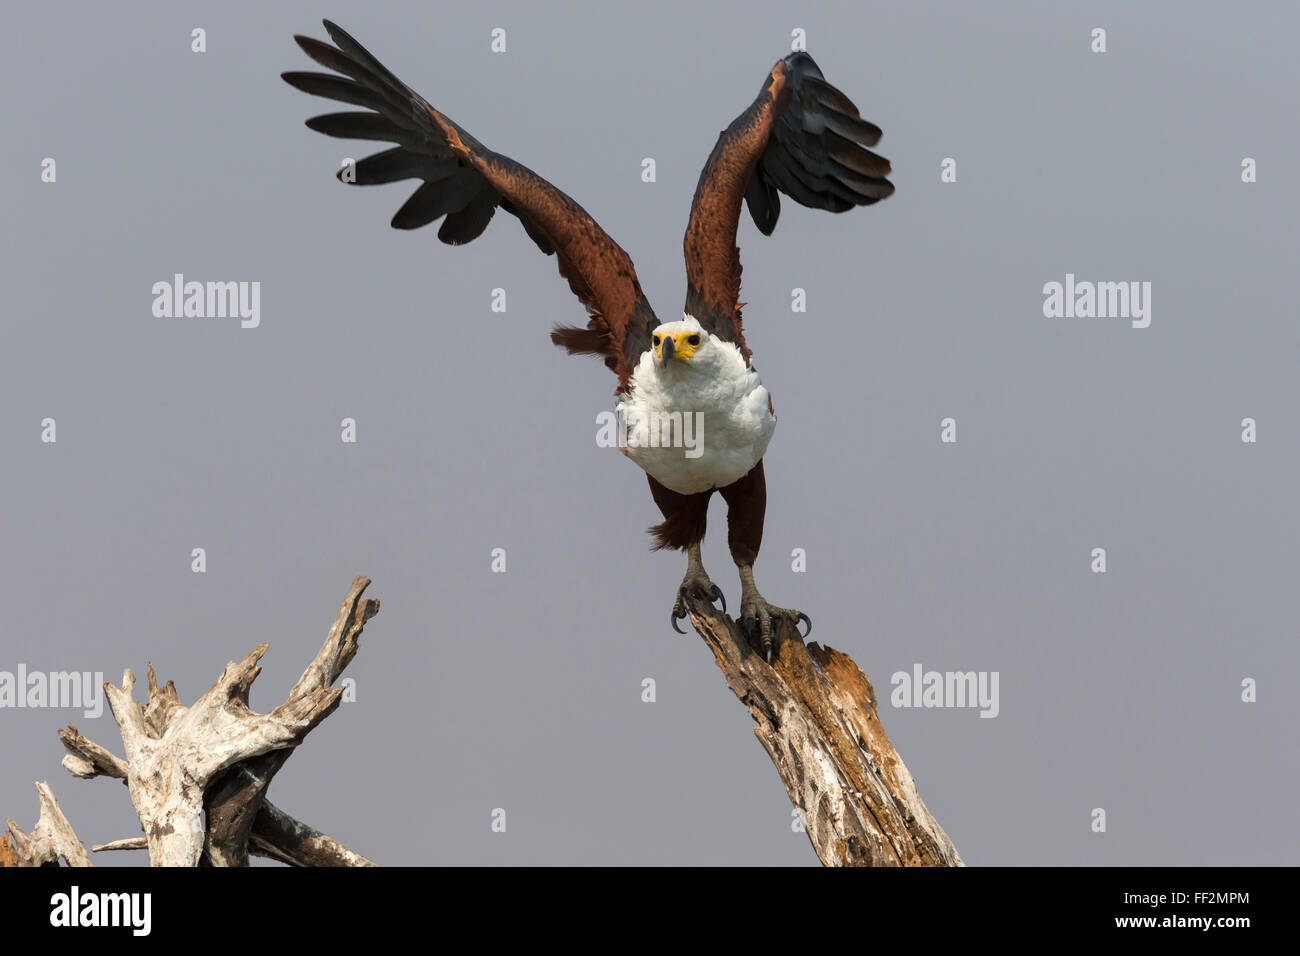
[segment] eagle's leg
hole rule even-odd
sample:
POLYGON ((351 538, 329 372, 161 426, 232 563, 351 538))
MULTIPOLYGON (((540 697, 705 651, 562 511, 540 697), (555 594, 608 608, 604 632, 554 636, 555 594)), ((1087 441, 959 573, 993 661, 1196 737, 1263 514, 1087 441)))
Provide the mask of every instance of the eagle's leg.
POLYGON ((758 591, 753 579, 752 566, 740 564, 738 568, 742 584, 741 605, 741 622, 747 638, 752 638, 757 631, 766 660, 770 664, 772 660, 774 632, 783 623, 788 624, 792 633, 799 634, 798 622, 802 621, 807 624, 807 633, 801 635, 806 638, 811 632, 811 622, 807 615, 797 610, 780 608, 768 603, 758 591))
POLYGON ((721 600, 723 613, 726 611, 726 601, 719 587, 710 580, 702 564, 701 555, 701 544, 697 541, 687 546, 688 567, 686 573, 678 590, 670 621, 672 627, 680 633, 686 633, 677 628, 677 621, 687 617, 687 600, 692 597, 708 601, 721 600))
POLYGON ((811 621, 803 612, 771 605, 760 594, 754 581, 752 568, 760 549, 765 512, 766 496, 762 460, 743 478, 719 490, 728 505, 728 535, 731 554, 737 566, 742 585, 740 620, 747 638, 752 638, 756 631, 768 664, 772 660, 774 635, 782 623, 788 624, 792 633, 799 634, 798 622, 807 623, 807 635, 811 633, 811 621))
POLYGON ((706 530, 707 508, 713 491, 690 494, 682 494, 671 490, 647 474, 653 497, 665 518, 663 522, 649 529, 655 540, 654 549, 678 549, 687 551, 688 565, 686 573, 677 592, 670 619, 671 626, 679 633, 685 633, 676 624, 688 614, 687 602, 691 597, 707 601, 722 600, 724 613, 727 605, 721 591, 709 578, 702 564, 700 546, 706 530))

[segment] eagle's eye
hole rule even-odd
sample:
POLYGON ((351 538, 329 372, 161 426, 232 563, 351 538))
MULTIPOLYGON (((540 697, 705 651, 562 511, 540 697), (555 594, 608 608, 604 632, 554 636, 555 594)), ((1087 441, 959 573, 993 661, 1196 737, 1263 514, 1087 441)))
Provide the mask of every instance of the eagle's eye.
POLYGON ((657 335, 653 337, 653 343, 655 346, 659 346, 661 341, 660 336, 657 335))
POLYGON ((693 346, 698 346, 701 340, 699 334, 692 334, 687 340, 688 343, 693 346))

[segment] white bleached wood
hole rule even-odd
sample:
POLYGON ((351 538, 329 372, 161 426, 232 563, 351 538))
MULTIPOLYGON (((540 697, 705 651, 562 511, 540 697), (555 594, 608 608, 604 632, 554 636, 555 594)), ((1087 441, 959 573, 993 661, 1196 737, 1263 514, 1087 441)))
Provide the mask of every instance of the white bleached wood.
POLYGON ((92 845, 92 852, 99 852, 148 849, 148 842, 146 837, 131 837, 104 844, 92 845))
POLYGON ((121 731, 126 754, 128 788, 149 842, 151 866, 197 866, 204 842, 203 799, 205 788, 220 772, 241 761, 269 751, 294 746, 337 706, 342 690, 318 690, 304 697, 292 698, 265 714, 255 714, 247 705, 248 690, 260 672, 257 662, 269 647, 264 642, 238 662, 229 662, 218 681, 190 708, 170 703, 151 677, 147 708, 132 699, 135 675, 127 669, 120 687, 105 682, 109 705, 121 731))
POLYGON ((37 867, 64 859, 69 867, 91 867, 89 857, 71 825, 64 815, 47 782, 38 782, 36 786, 39 794, 40 810, 38 821, 31 834, 25 834, 10 818, 5 821, 8 827, 8 841, 0 843, 0 865, 26 867, 37 867))
MULTIPOLYGON (((264 797, 272 776, 303 738, 338 706, 343 689, 330 687, 355 656, 364 624, 379 611, 379 601, 362 597, 370 579, 356 577, 320 650, 282 704, 261 715, 249 707, 249 690, 261 671, 257 664, 269 645, 262 643, 239 662, 229 662, 217 682, 190 707, 182 704, 172 682, 160 687, 151 663, 148 667, 148 696, 143 705, 133 698, 135 675, 127 669, 119 686, 105 683, 106 696, 123 738, 125 760, 83 736, 74 725, 58 732, 66 752, 62 766, 82 780, 100 776, 121 779, 127 785, 145 834, 94 847, 103 851, 147 848, 153 866, 247 865, 248 850, 298 866, 375 866, 371 861, 270 804, 264 797)), ((0 865, 16 853, 7 843, 0 843, 0 865)), ((26 837, 13 826, 16 843, 26 837)))

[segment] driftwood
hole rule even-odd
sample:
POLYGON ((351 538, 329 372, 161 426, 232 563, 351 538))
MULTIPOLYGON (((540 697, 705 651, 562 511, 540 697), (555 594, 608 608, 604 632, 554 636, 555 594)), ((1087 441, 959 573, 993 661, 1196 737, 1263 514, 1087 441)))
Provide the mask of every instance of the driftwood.
POLYGON ((23 833, 11 818, 5 820, 9 830, 0 840, 0 866, 21 867, 58 866, 61 857, 72 867, 92 867, 87 853, 59 806, 48 783, 36 783, 41 807, 38 821, 31 834, 23 833))
POLYGON ((876 693, 864 672, 844 653, 813 643, 807 645, 781 628, 772 665, 742 635, 736 621, 694 597, 687 603, 693 625, 713 653, 728 685, 753 716, 755 735, 773 762, 821 862, 829 866, 964 866, 954 845, 921 800, 912 777, 879 723, 876 693))
MULTIPOLYGON (((74 725, 58 733, 67 752, 62 764, 74 776, 85 779, 103 775, 126 782, 145 834, 93 847, 97 851, 148 849, 151 866, 247 866, 250 852, 300 866, 374 866, 372 862, 273 806, 266 798, 267 787, 294 748, 339 705, 343 690, 331 686, 355 656, 364 624, 379 611, 379 601, 361 598, 370 579, 357 577, 323 645, 283 703, 262 715, 249 708, 249 690, 260 672, 257 662, 269 647, 263 642, 241 661, 228 663, 219 680, 189 708, 181 703, 172 681, 159 688, 151 662, 148 666, 148 700, 143 706, 133 699, 134 673, 126 669, 121 687, 105 682, 106 695, 124 742, 126 760, 82 736, 74 725)), ((0 841, 0 865, 39 865, 62 856, 72 865, 90 865, 87 856, 45 784, 41 784, 41 819, 30 838, 8 820, 11 840, 0 841)))
MULTIPOLYGON (((292 749, 276 749, 236 765, 207 793, 205 803, 208 822, 207 855, 213 865, 247 865, 250 838, 260 819, 266 790, 275 774, 292 753, 292 749)), ((378 613, 379 601, 362 599, 361 594, 369 584, 369 579, 358 577, 344 601, 321 650, 290 691, 289 701, 329 692, 329 688, 357 654, 360 634, 368 619, 378 613)), ((264 830, 281 834, 290 842, 280 847, 265 846, 265 839, 258 839, 259 846, 278 852, 265 854, 289 863, 303 852, 303 841, 328 838, 276 810, 274 815, 268 812, 262 824, 264 830)), ((363 857, 343 850, 343 854, 327 862, 299 863, 295 865, 374 865, 363 857), (354 858, 358 862, 342 862, 354 858)))
MULTIPOLYGON (((66 751, 63 767, 79 778, 106 776, 126 782, 145 834, 94 846, 96 852, 148 849, 152 865, 247 865, 250 852, 296 866, 374 866, 372 862, 272 805, 266 797, 268 785, 294 748, 338 705, 342 691, 330 687, 355 656, 362 627, 378 610, 378 601, 361 598, 370 580, 357 577, 321 649, 283 703, 264 715, 252 712, 247 700, 266 644, 259 645, 240 662, 228 664, 219 681, 191 707, 183 706, 172 682, 159 688, 152 665, 148 667, 149 698, 143 706, 133 699, 134 675, 126 670, 121 687, 105 684, 112 712, 121 730, 127 756, 125 760, 81 735, 73 724, 58 733, 66 751)), ((735 620, 692 598, 687 603, 693 625, 709 647, 733 692, 749 708, 758 740, 773 761, 818 856, 825 865, 963 866, 959 853, 919 797, 913 779, 879 723, 876 694, 866 675, 843 653, 779 632, 772 666, 743 638, 735 620)), ((9 831, 0 841, 0 866, 90 865, 88 856, 46 784, 41 783, 41 817, 30 836, 8 820, 9 831)))

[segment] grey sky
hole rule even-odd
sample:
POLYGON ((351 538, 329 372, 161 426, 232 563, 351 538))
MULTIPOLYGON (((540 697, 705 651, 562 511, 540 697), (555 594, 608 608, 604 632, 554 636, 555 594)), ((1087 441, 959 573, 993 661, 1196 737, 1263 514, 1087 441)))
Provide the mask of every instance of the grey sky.
MULTIPOLYGON (((569 191, 629 252, 660 319, 678 318, 685 291, 680 242, 696 178, 717 134, 753 97, 798 26, 825 75, 882 128, 897 195, 837 217, 787 203, 773 238, 741 222, 747 338, 781 420, 766 459, 769 507, 757 582, 772 602, 807 610, 820 639, 851 654, 887 701, 892 673, 913 668, 1000 672, 1000 714, 882 707, 881 717, 929 805, 970 865, 1297 863, 1294 569, 1300 341, 1295 312, 1297 8, 1282 4, 996 4, 478 4, 22 4, 8 16, 3 259, 7 293, 0 513, 1 670, 158 670, 190 702, 258 641, 271 640, 253 707, 277 704, 319 645, 354 574, 368 574, 382 606, 351 669, 359 696, 314 731, 272 786, 276 804, 383 863, 816 864, 778 779, 701 640, 671 633, 668 612, 685 560, 649 551, 645 527, 659 520, 641 471, 594 439, 616 381, 597 361, 565 357, 545 337, 551 324, 583 319, 565 283, 509 216, 463 249, 387 225, 414 185, 346 189, 331 176, 341 160, 386 147, 320 137, 302 120, 340 107, 288 88, 279 72, 315 68, 289 38, 335 19, 410 85, 480 139, 569 191), (150 288, 179 271, 191 279, 261 281, 261 321, 154 318, 150 288), (1042 286, 1065 278, 1151 281, 1153 322, 1044 318, 1042 286), (1091 28, 1107 28, 1108 53, 1089 52, 1091 28), (1107 574, 1089 572, 1092 548, 1107 548, 1107 574), (507 30, 508 53, 489 52, 491 28, 507 30), (342 418, 358 420, 357 444, 339 442, 342 418), (940 444, 939 421, 952 416, 959 442, 940 444), (1242 157, 1258 160, 1258 183, 1241 183, 1242 157), (1092 808, 1106 808, 1108 833, 1089 832, 1092 808), (191 28, 206 29, 208 53, 190 53, 191 28), (791 288, 807 289, 808 313, 791 313, 791 288), (1258 443, 1240 442, 1242 418, 1258 420, 1258 443), (807 549, 808 573, 791 573, 791 549, 807 549), (1245 677, 1259 680, 1258 703, 1240 702, 1245 677), (57 419, 57 444, 40 443, 43 418, 57 419), (957 159, 957 183, 939 182, 944 157, 957 159), (495 547, 507 549, 508 573, 489 572, 495 547), (207 573, 190 572, 193 547, 207 549, 207 573), (39 181, 43 157, 57 160, 57 183, 39 181), (508 312, 489 311, 494 287, 507 289, 508 312), (508 811, 506 834, 489 830, 494 807, 508 811), (657 183, 640 181, 642 158, 656 159, 657 183), (657 703, 641 702, 642 678, 656 679, 657 703)), ((114 722, 59 710, 0 710, 0 816, 35 822, 35 780, 48 779, 86 844, 139 832, 125 791, 63 772, 55 729, 68 721, 120 752, 114 722)), ((733 604, 739 593, 717 500, 704 561, 733 604)), ((97 865, 143 864, 124 853, 97 865)))

